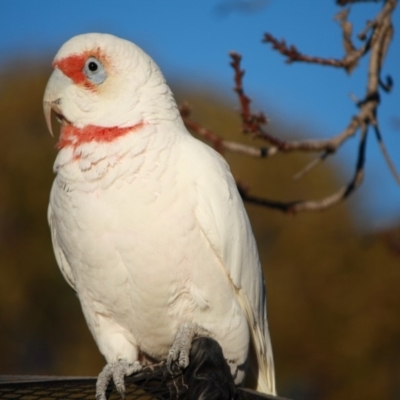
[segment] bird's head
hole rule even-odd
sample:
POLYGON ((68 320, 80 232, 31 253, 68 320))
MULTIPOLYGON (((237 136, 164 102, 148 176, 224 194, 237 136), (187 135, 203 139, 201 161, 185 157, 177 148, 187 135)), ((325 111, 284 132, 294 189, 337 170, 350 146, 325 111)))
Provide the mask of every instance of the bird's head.
POLYGON ((48 128, 52 133, 51 122, 51 110, 62 124, 62 130, 94 136, 102 129, 102 135, 105 129, 108 136, 148 123, 179 119, 179 114, 174 100, 161 72, 152 59, 135 44, 108 34, 91 33, 73 37, 60 48, 53 62, 54 70, 48 82, 44 96, 44 112, 48 128))

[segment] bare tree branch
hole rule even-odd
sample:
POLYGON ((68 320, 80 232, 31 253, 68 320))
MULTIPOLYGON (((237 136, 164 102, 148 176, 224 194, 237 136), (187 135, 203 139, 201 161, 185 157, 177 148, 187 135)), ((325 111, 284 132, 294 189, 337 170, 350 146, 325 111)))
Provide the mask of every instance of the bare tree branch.
POLYGON ((396 5, 397 0, 388 0, 386 4, 372 22, 368 21, 365 28, 358 36, 359 40, 367 41, 357 49, 354 45, 351 38, 352 32, 352 25, 347 19, 350 10, 346 9, 338 13, 335 18, 341 25, 343 37, 343 43, 345 51, 345 55, 342 59, 328 58, 324 58, 305 55, 298 51, 294 45, 288 47, 284 39, 280 41, 269 33, 265 33, 263 42, 272 44, 272 47, 283 55, 287 57, 286 63, 300 62, 304 62, 334 67, 343 68, 349 73, 356 67, 359 59, 369 52, 372 45, 373 33, 367 39, 367 33, 381 27, 383 21, 387 20, 388 14, 392 13, 396 5))
MULTIPOLYGON (((240 106, 240 113, 242 121, 242 132, 267 142, 269 146, 260 148, 227 141, 190 119, 190 113, 186 107, 181 108, 182 116, 187 127, 213 143, 215 148, 221 152, 226 150, 240 153, 254 157, 268 157, 279 153, 300 152, 316 152, 321 154, 294 177, 298 179, 328 157, 336 152, 345 141, 359 132, 360 140, 356 165, 353 177, 348 184, 331 195, 319 200, 303 200, 288 202, 283 202, 260 198, 250 194, 244 183, 238 183, 238 187, 244 200, 253 203, 281 210, 285 212, 294 213, 299 211, 324 209, 338 203, 348 197, 361 183, 364 175, 365 151, 369 127, 373 128, 380 147, 390 169, 400 185, 400 178, 389 156, 383 141, 378 121, 377 113, 380 101, 379 89, 389 92, 393 84, 391 77, 387 77, 384 83, 380 76, 383 63, 393 35, 392 15, 398 0, 386 0, 380 11, 372 21, 368 21, 365 27, 357 37, 364 42, 358 49, 352 42, 352 25, 348 20, 349 9, 342 11, 335 17, 341 25, 345 54, 342 59, 316 57, 304 55, 293 45, 288 47, 284 40, 279 41, 269 33, 265 33, 263 41, 272 44, 273 48, 286 57, 286 62, 291 63, 296 61, 343 68, 349 73, 356 67, 360 58, 370 53, 366 92, 364 98, 357 102, 358 111, 357 115, 353 116, 344 130, 335 136, 328 139, 298 140, 285 141, 272 135, 264 129, 268 121, 264 113, 260 112, 256 113, 251 110, 251 100, 244 91, 243 84, 243 79, 245 71, 241 69, 241 55, 234 52, 230 53, 232 67, 234 71, 234 90, 237 94, 240 106)), ((364 1, 349 0, 337 1, 341 5, 364 1)))
POLYGON ((326 209, 340 202, 347 197, 361 184, 364 175, 365 153, 366 145, 367 129, 365 125, 362 130, 360 145, 358 150, 358 154, 355 173, 351 181, 347 185, 331 195, 319 200, 303 200, 288 202, 282 202, 265 199, 250 195, 244 186, 239 184, 238 187, 244 201, 277 209, 291 214, 295 214, 300 211, 313 211, 326 209))

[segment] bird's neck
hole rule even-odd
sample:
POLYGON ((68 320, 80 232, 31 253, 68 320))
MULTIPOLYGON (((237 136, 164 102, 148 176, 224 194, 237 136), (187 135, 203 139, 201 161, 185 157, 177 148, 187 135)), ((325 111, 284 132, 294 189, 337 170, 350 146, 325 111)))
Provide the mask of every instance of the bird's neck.
POLYGON ((186 130, 181 131, 176 125, 170 127, 168 123, 157 125, 143 123, 126 130, 122 128, 112 128, 113 132, 109 132, 111 128, 86 127, 82 130, 70 128, 62 132, 58 146, 60 149, 54 165, 54 169, 58 176, 58 180, 64 182, 74 182, 78 184, 91 182, 96 186, 107 187, 121 177, 135 176, 139 170, 144 174, 149 170, 153 170, 156 165, 160 166, 161 162, 159 154, 167 154, 174 147, 174 143, 183 135, 188 134, 186 130), (82 138, 76 136, 84 132, 82 138))

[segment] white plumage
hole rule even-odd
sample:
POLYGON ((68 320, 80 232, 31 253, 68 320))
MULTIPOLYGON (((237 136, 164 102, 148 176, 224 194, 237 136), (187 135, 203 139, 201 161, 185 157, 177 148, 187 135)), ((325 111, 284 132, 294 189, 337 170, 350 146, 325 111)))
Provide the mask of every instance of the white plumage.
POLYGON ((226 162, 214 150, 191 136, 184 127, 173 97, 158 68, 148 55, 132 43, 107 34, 87 34, 74 37, 62 46, 52 63, 55 69, 49 81, 44 98, 45 115, 50 129, 50 112, 52 108, 62 124, 58 155, 54 167, 57 174, 52 188, 48 215, 56 259, 65 278, 78 294, 87 323, 109 367, 125 361, 132 368, 124 369, 122 375, 138 370, 145 361, 166 359, 179 331, 186 323, 219 341, 237 383, 244 379, 243 366, 248 360, 250 341, 257 358, 248 362, 257 380, 257 390, 275 394, 274 368, 266 315, 264 283, 255 242, 245 210, 226 162))

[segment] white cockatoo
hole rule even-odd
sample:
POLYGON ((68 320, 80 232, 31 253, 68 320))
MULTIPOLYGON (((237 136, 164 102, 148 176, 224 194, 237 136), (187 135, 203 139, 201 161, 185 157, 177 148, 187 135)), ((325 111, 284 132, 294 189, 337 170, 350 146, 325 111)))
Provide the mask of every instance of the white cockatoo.
POLYGON ((191 136, 185 128, 172 94, 160 70, 151 58, 133 43, 108 34, 91 33, 73 37, 60 48, 53 62, 54 69, 44 93, 44 113, 51 132, 51 110, 62 124, 54 168, 56 176, 51 192, 48 216, 56 259, 64 277, 77 293, 88 325, 100 350, 107 362, 97 381, 96 399, 104 399, 107 385, 112 378, 118 390, 124 393, 124 377, 137 371, 146 363, 165 360, 169 363, 177 361, 182 368, 188 366, 190 345, 194 336, 210 336, 221 345, 236 384, 241 384, 247 372, 256 382, 256 390, 275 394, 274 366, 267 321, 264 281, 253 233, 234 180, 224 159, 210 147, 191 136))

